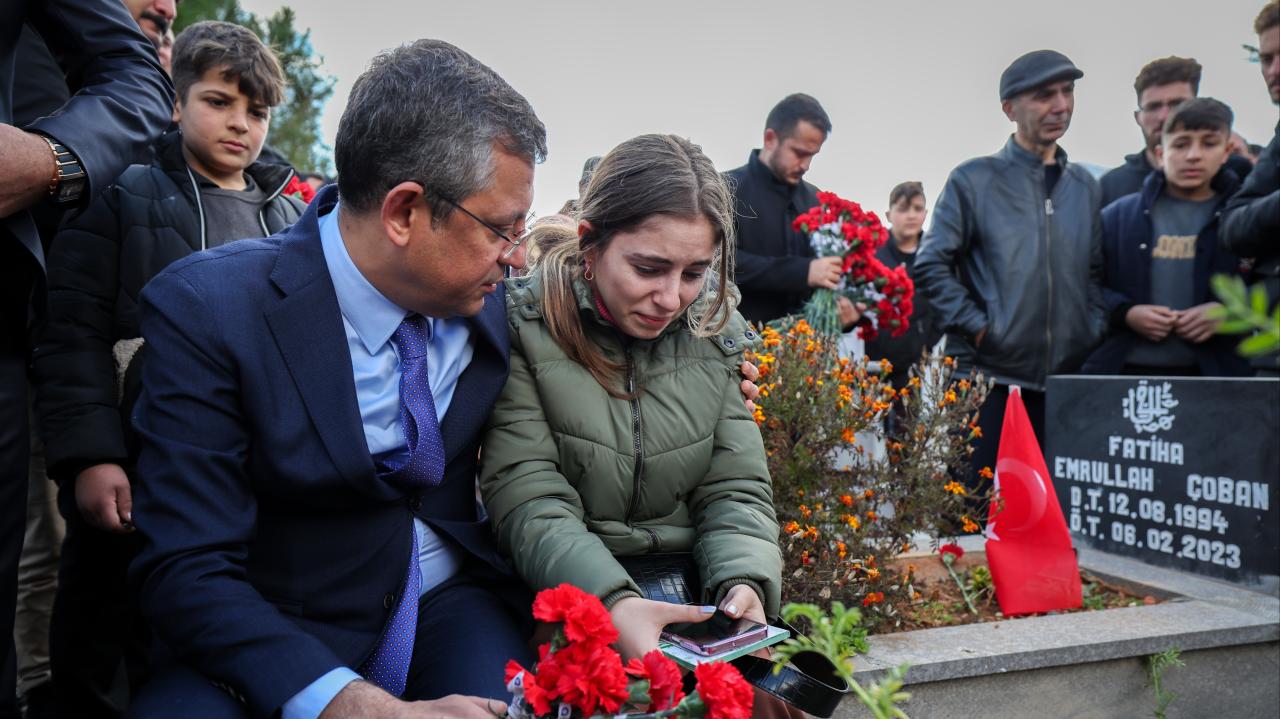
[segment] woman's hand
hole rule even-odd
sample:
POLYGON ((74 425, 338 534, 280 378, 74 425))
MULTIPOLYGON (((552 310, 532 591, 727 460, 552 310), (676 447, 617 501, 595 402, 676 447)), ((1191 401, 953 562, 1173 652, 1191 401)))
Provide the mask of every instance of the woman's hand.
POLYGON ((620 635, 615 646, 625 662, 633 658, 637 658, 658 647, 661 632, 666 625, 679 622, 701 622, 710 618, 716 608, 709 606, 683 605, 649 600, 638 597, 627 597, 616 602, 610 611, 611 618, 620 635))
POLYGON ((733 619, 746 618, 763 624, 767 624, 764 608, 758 595, 749 585, 741 584, 732 587, 727 593, 718 608, 733 619))

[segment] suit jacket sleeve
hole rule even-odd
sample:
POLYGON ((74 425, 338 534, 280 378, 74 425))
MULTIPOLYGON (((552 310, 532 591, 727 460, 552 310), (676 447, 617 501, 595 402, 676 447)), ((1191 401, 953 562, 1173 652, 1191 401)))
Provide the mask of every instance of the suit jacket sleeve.
POLYGON ((917 280, 940 318, 943 329, 949 331, 960 331, 974 338, 988 323, 987 316, 973 300, 968 291, 956 275, 956 269, 968 250, 972 231, 972 194, 963 176, 958 172, 953 172, 947 181, 934 208, 932 223, 922 242, 914 267, 917 280))
POLYGON ((1220 241, 1226 249, 1241 257, 1269 257, 1280 253, 1280 125, 1276 135, 1265 150, 1237 193, 1229 202, 1224 210, 1221 223, 1220 241))
POLYGON ((72 479, 81 468, 104 462, 124 463, 128 457, 117 394, 117 373, 112 352, 116 331, 114 324, 119 290, 120 228, 115 191, 110 189, 93 199, 84 213, 69 221, 57 234, 48 258, 49 309, 48 322, 33 353, 33 372, 36 383, 36 408, 51 478, 61 481, 72 479))
POLYGON ((141 444, 133 515, 145 545, 131 567, 145 617, 176 659, 243 696, 253 716, 272 714, 315 679, 345 664, 323 643, 282 614, 251 585, 246 570, 249 544, 254 540, 258 502, 246 464, 253 433, 241 411, 239 373, 216 313, 178 267, 158 275, 141 294, 141 325, 149 353, 143 368, 143 389, 134 417, 141 444))
POLYGON ((1125 313, 1134 306, 1135 300, 1125 292, 1124 288, 1134 268, 1122 268, 1122 261, 1128 256, 1121 242, 1132 242, 1134 237, 1120 237, 1120 207, 1113 204, 1101 213, 1099 221, 1102 229, 1102 252, 1104 260, 1101 289, 1102 298, 1110 320, 1109 324, 1112 329, 1127 329, 1124 318, 1125 313))
POLYGON ((71 150, 82 163, 88 178, 86 198, 108 186, 126 167, 141 157, 171 122, 174 97, 172 85, 158 61, 156 51, 118 0, 52 0, 30 3, 29 23, 38 30, 51 51, 60 58, 67 75, 76 79, 80 89, 58 113, 37 120, 26 128, 53 137, 71 150))

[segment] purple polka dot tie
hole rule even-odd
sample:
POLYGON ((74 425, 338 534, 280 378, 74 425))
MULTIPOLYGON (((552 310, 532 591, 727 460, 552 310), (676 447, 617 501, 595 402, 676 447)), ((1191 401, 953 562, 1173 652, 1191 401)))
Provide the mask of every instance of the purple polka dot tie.
MULTIPOLYGON (((427 320, 419 315, 409 315, 399 326, 391 338, 399 354, 402 374, 400 385, 400 417, 409 453, 408 459, 398 466, 384 465, 380 472, 381 478, 408 491, 418 490, 438 485, 443 479, 445 455, 427 370, 427 350, 430 338, 430 328, 427 320)), ((413 650, 417 625, 418 603, 421 581, 416 531, 412 531, 412 551, 404 589, 375 649, 358 671, 362 676, 395 696, 403 695, 413 650)))

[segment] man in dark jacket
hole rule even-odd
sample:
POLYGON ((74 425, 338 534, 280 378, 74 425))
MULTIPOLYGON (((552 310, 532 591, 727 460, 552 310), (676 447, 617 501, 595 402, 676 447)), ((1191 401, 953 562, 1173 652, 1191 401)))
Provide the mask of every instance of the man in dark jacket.
POLYGON ((65 210, 81 207, 88 198, 102 189, 163 131, 172 109, 172 90, 157 61, 156 54, 118 0, 0 0, 0 638, 0 717, 16 716, 13 629, 17 560, 23 542, 29 451, 26 378, 30 328, 40 320, 44 306, 44 229, 53 228, 65 210), (21 127, 13 126, 12 93, 18 47, 27 24, 80 70, 81 88, 57 113, 21 127))
MULTIPOLYGON (((737 219, 736 281, 743 295, 739 310, 751 322, 767 322, 799 311, 815 287, 836 288, 840 278, 840 258, 815 258, 807 237, 791 226, 795 218, 817 204, 817 188, 802 180, 831 130, 831 121, 817 100, 805 94, 792 94, 780 101, 767 116, 763 148, 752 150, 747 163, 726 173, 734 194, 737 219)), ((856 321, 851 303, 842 302, 842 318, 847 326, 856 321)))
MULTIPOLYGON (((1221 239, 1226 249, 1244 257, 1254 257, 1252 281, 1263 283, 1267 290, 1270 313, 1280 301, 1280 122, 1275 134, 1240 190, 1228 204, 1222 215, 1221 239)), ((1272 101, 1280 105, 1280 5, 1273 1, 1263 7, 1255 22, 1255 30, 1259 36, 1259 51, 1261 69, 1272 101)), ((1276 376, 1280 371, 1280 352, 1253 358, 1252 365, 1261 376, 1276 376)))
POLYGON ((1206 98, 1184 101, 1169 115, 1156 156, 1164 168, 1148 176, 1142 193, 1125 196, 1102 211, 1105 268, 1103 292, 1110 315, 1111 333, 1085 364, 1086 373, 1170 376, 1243 376, 1248 367, 1235 353, 1235 337, 1214 334, 1217 324, 1208 314, 1218 303, 1212 300, 1210 276, 1239 272, 1239 258, 1218 246, 1218 214, 1239 183, 1236 174, 1224 166, 1230 151, 1232 112, 1225 104, 1206 98))
POLYGON ((934 218, 915 263, 918 285, 933 304, 947 337, 947 349, 962 370, 977 369, 998 382, 980 416, 982 434, 973 456, 975 469, 994 466, 1008 385, 1019 384, 1037 436, 1043 444, 1043 389, 1048 374, 1075 371, 1102 335, 1106 318, 1099 285, 1102 267, 1098 184, 1084 168, 1070 164, 1058 141, 1068 128, 1074 107, 1074 81, 1084 75, 1061 53, 1042 49, 1017 58, 1001 76, 1000 91, 1003 111, 1018 127, 1001 152, 965 162, 951 173, 934 210, 934 218))
POLYGON ((179 129, 158 141, 151 165, 133 165, 59 232, 49 257, 50 319, 33 356, 38 410, 49 475, 59 483, 59 506, 68 526, 51 629, 51 655, 56 704, 60 716, 119 717, 113 686, 123 658, 131 684, 140 684, 144 662, 134 597, 125 587, 127 566, 142 544, 132 527, 131 506, 137 443, 130 420, 143 356, 137 304, 144 285, 173 261, 202 249, 282 230, 301 216, 302 203, 281 193, 293 174, 290 167, 254 163, 269 126, 270 109, 284 98, 284 76, 272 52, 251 32, 234 24, 209 22, 191 25, 175 43, 174 65, 179 129))
MULTIPOLYGON (((1142 133, 1145 145, 1143 151, 1125 156, 1125 163, 1111 170, 1101 178, 1102 206, 1105 207, 1120 197, 1140 191, 1146 178, 1159 167, 1155 154, 1160 144, 1162 129, 1169 115, 1177 105, 1197 96, 1203 67, 1194 59, 1172 56, 1152 61, 1143 67, 1134 82, 1138 106, 1133 116, 1142 133)), ((1252 165, 1246 158, 1233 156, 1228 161, 1230 168, 1241 178, 1247 176, 1252 165)))

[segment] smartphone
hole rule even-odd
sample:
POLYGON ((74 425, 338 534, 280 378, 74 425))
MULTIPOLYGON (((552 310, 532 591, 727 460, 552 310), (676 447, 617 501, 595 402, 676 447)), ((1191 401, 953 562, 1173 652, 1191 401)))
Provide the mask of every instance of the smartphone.
POLYGON ((661 638, 702 656, 711 656, 751 644, 765 638, 767 631, 766 625, 747 619, 734 619, 718 609, 710 618, 702 622, 678 623, 667 625, 661 633, 661 638))

